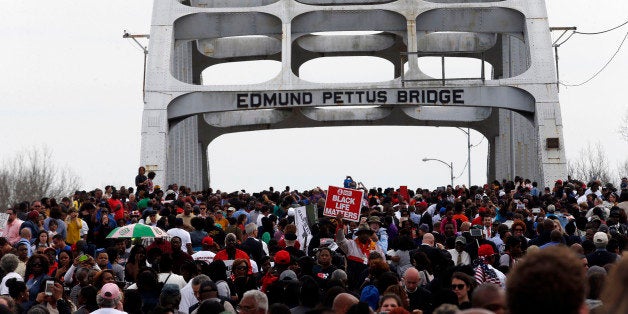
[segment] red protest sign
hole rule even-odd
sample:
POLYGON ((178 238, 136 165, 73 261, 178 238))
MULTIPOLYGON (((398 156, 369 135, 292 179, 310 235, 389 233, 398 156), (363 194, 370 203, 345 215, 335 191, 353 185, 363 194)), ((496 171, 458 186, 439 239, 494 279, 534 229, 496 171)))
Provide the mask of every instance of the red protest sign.
POLYGON ((338 187, 329 186, 323 216, 337 217, 338 213, 342 213, 344 219, 352 221, 359 222, 360 211, 363 195, 363 191, 338 187))

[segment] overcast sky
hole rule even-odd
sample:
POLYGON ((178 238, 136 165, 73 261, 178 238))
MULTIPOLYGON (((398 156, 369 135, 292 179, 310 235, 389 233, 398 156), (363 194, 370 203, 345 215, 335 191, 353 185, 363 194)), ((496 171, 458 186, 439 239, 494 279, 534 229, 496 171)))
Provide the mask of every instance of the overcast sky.
MULTIPOLYGON (((142 52, 130 40, 121 38, 124 30, 137 34, 149 34, 152 2, 148 0, 118 1, 37 1, 3 0, 0 12, 0 38, 5 42, 0 52, 0 131, 0 159, 6 160, 22 150, 46 145, 53 153, 54 161, 61 167, 68 167, 80 176, 85 190, 109 184, 131 186, 139 163, 142 98, 142 52)), ((454 162, 455 184, 467 184, 467 173, 462 171, 466 161, 466 135, 459 130, 448 128, 404 127, 355 127, 351 128, 303 129, 232 134, 220 137, 210 145, 211 187, 227 190, 244 189, 252 190, 289 185, 299 189, 340 184, 347 173, 368 186, 418 186, 434 188, 449 183, 449 169, 438 163, 419 161, 425 157, 454 162)), ((628 144, 616 133, 628 107, 626 76, 628 69, 628 46, 627 42, 613 62, 596 79, 581 87, 561 87, 560 98, 567 158, 577 158, 583 146, 599 141, 608 154, 609 167, 613 170, 628 157, 628 144)), ((562 81, 572 83, 584 81, 601 68, 615 51, 628 30, 627 26, 615 31, 597 36, 575 36, 560 48, 560 72, 562 81)), ((606 29, 628 20, 628 1, 550 0, 548 4, 550 26, 577 26, 580 31, 591 32, 606 29)), ((480 144, 472 149, 472 184, 480 184, 486 181, 486 142, 479 133, 472 131, 472 144, 480 144)), ((324 66, 355 71, 345 59, 341 64, 310 64, 311 69, 324 66)), ((376 64, 365 66, 367 72, 354 74, 362 78, 370 72, 391 71, 392 66, 381 68, 376 64)))

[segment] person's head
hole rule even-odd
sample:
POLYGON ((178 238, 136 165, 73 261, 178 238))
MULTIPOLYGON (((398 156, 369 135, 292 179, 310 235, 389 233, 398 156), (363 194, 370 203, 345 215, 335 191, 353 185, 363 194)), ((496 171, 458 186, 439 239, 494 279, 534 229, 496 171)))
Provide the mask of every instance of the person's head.
MULTIPOLYGON (((250 223, 245 226, 245 231, 248 236, 253 238, 257 237, 257 225, 254 223, 250 223)), ((245 215, 241 215, 241 216, 245 216, 246 217, 245 215)))
POLYGON ((339 314, 345 314, 349 308, 355 304, 359 303, 359 299, 352 295, 353 294, 345 293, 344 292, 339 294, 334 298, 332 308, 333 312, 339 314))
POLYGON ((474 280, 468 275, 464 273, 460 272, 456 272, 452 275, 451 284, 451 289, 456 295, 458 299, 459 303, 466 302, 464 301, 469 301, 469 293, 473 287, 474 280))
POLYGON ((65 240, 63 236, 59 234, 57 234, 53 236, 52 241, 54 247, 58 249, 63 249, 66 245, 65 240))
POLYGON ((393 294, 384 294, 380 299, 379 303, 379 307, 377 311, 379 313, 387 313, 394 309, 394 308, 401 307, 402 305, 401 299, 397 295, 393 294))
POLYGON ((225 243, 226 249, 235 249, 237 244, 237 238, 235 234, 231 233, 230 233, 226 235, 225 239, 225 243))
POLYGON ((20 231, 20 237, 25 239, 30 240, 32 238, 32 234, 30 229, 28 228, 22 228, 20 231))
POLYGON ((20 280, 16 278, 11 278, 7 280, 6 285, 9 291, 9 295, 19 303, 24 302, 22 301, 28 300, 29 296, 29 291, 24 281, 20 280))
POLYGON ((268 299, 266 295, 262 292, 258 290, 250 290, 245 292, 238 306, 239 310, 238 314, 239 313, 247 314, 251 313, 260 314, 266 314, 268 310, 268 299))
POLYGON ((173 252, 177 252, 181 251, 182 243, 182 241, 180 237, 176 236, 173 236, 170 242, 171 244, 171 248, 173 252))
POLYGON ((233 262, 232 267, 232 272, 235 277, 242 277, 247 275, 249 267, 248 263, 246 259, 237 259, 233 262))
POLYGON ((430 246, 434 246, 435 242, 435 239, 433 234, 431 233, 426 233, 423 235, 422 242, 422 243, 430 246))
POLYGON ((524 222, 520 220, 515 220, 512 225, 512 228, 511 228, 513 236, 518 237, 519 237, 523 236, 526 231, 526 226, 524 222))
POLYGON ((47 273, 49 269, 49 259, 45 255, 39 254, 33 254, 28 260, 26 264, 26 270, 25 272, 26 276, 33 275, 36 277, 47 273))
POLYGON ((28 245, 23 242, 19 242, 16 249, 18 258, 23 261, 27 259, 28 257, 28 245))
POLYGON ((193 292, 195 297, 200 300, 200 288, 203 283, 211 280, 207 275, 201 274, 193 278, 191 284, 193 292))
POLYGON ((607 247, 609 241, 608 236, 606 233, 602 232, 596 232, 593 237, 593 241, 595 245, 596 248, 601 249, 606 248, 606 245, 607 247))
POLYGON ((181 295, 179 286, 174 284, 166 284, 162 289, 159 298, 159 304, 164 307, 172 311, 178 310, 181 299, 181 295))
POLYGON ((316 254, 318 264, 322 266, 328 266, 331 264, 332 258, 331 249, 330 249, 326 247, 319 249, 316 254))
POLYGON ((472 306, 476 308, 483 308, 491 311, 497 314, 506 314, 506 299, 505 292, 502 288, 495 284, 491 283, 483 283, 474 289, 472 296, 472 306))
POLYGON ((529 253, 511 272, 507 281, 507 297, 508 307, 512 314, 541 312, 550 313, 578 313, 586 307, 584 302, 585 292, 585 271, 582 264, 571 250, 565 247, 555 246, 533 253, 529 253))
POLYGON ((12 223, 17 217, 16 210, 12 208, 10 208, 6 210, 6 212, 8 216, 8 223, 12 223))
POLYGON ((100 308, 115 308, 121 300, 121 292, 118 286, 114 283, 107 283, 102 287, 97 296, 97 303, 100 308))
POLYGON ((628 289, 626 282, 628 282, 628 258, 622 258, 622 260, 611 270, 606 279, 606 283, 601 295, 601 299, 603 304, 603 313, 619 314, 620 313, 628 313, 628 289))
POLYGON ((113 271, 109 269, 104 269, 99 272, 98 272, 94 278, 94 284, 96 288, 99 288, 108 283, 115 283, 116 279, 115 280, 115 275, 113 271))
POLYGON ((490 214, 485 214, 482 219, 482 223, 484 227, 491 227, 493 220, 490 214))
POLYGON ((6 273, 14 272, 17 267, 19 263, 18 257, 16 255, 12 254, 8 253, 10 254, 5 254, 0 260, 0 267, 6 273))
POLYGON ((56 220, 50 220, 49 225, 48 227, 50 231, 54 231, 53 232, 57 230, 58 226, 58 224, 56 220))
POLYGON ((413 267, 409 267, 405 272, 403 276, 403 283, 407 292, 411 293, 416 291, 419 285, 420 279, 419 271, 415 268, 413 267))
POLYGON ((140 291, 153 291, 157 287, 158 283, 158 275, 155 270, 147 267, 145 267, 140 270, 136 280, 137 288, 140 291))
POLYGON ((96 255, 96 262, 101 269, 106 269, 109 262, 109 259, 108 254, 105 250, 98 252, 96 255))
POLYGON ((1 295, 0 298, 0 306, 4 306, 4 308, 0 308, 0 312, 5 313, 15 313, 17 312, 15 300, 10 297, 11 296, 5 295, 1 295))
POLYGON ((97 306, 97 298, 98 290, 93 286, 89 285, 81 288, 78 295, 78 305, 86 305, 97 306))
POLYGON ((374 232, 367 224, 360 224, 357 229, 356 234, 358 242, 363 243, 367 243, 371 240, 370 239, 374 232))

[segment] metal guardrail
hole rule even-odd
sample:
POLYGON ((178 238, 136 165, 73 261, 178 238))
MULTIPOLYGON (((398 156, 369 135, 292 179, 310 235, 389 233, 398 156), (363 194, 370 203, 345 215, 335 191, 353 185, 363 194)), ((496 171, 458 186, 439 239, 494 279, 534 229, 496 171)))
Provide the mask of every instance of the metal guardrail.
MULTIPOLYGON (((444 87, 447 81, 472 80, 480 80, 484 83, 486 79, 485 76, 484 62, 485 64, 484 52, 480 52, 481 62, 481 76, 479 77, 466 78, 462 77, 458 78, 446 78, 445 71, 445 56, 455 53, 456 54, 462 54, 477 55, 477 52, 468 52, 450 51, 440 53, 441 63, 441 79, 405 79, 405 72, 403 66, 404 58, 400 58, 400 62, 401 76, 402 87, 405 86, 405 82, 432 82, 437 81, 441 82, 444 87)), ((400 55, 403 56, 413 55, 422 56, 434 56, 434 53, 422 52, 401 52, 400 55)))

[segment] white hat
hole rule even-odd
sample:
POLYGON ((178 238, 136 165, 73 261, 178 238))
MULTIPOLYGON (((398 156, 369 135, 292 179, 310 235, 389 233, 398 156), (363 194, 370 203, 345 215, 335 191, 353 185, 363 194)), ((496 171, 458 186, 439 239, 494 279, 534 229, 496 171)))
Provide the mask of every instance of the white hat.
POLYGON ((606 233, 602 232, 596 232, 593 238, 593 241, 597 248, 598 247, 605 247, 608 243, 608 237, 606 233))

